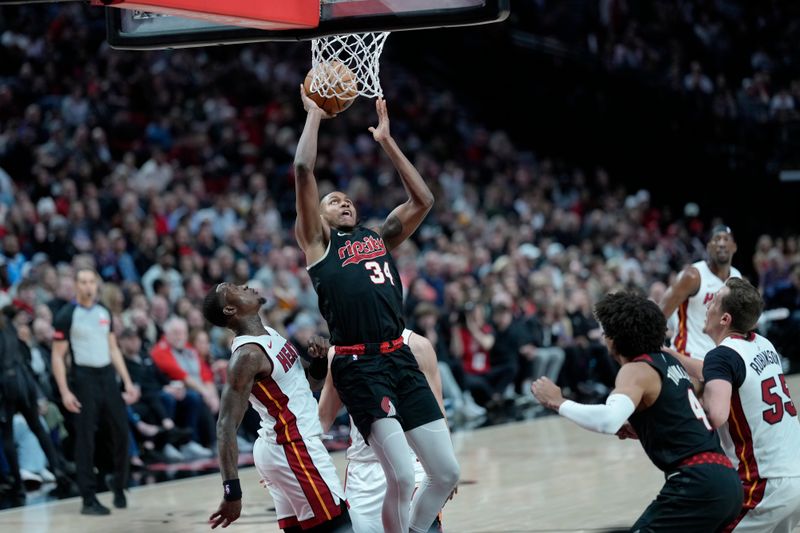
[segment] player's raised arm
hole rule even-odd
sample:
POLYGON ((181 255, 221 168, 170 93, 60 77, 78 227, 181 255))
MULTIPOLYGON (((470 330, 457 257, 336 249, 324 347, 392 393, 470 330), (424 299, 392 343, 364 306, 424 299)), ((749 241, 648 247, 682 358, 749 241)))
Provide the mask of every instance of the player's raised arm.
POLYGON ((701 281, 699 272, 694 266, 688 266, 679 275, 675 282, 666 290, 659 304, 659 305, 665 317, 669 318, 684 301, 695 294, 699 290, 701 281))
POLYGON ((320 120, 332 117, 323 111, 305 94, 304 87, 300 85, 300 92, 303 104, 307 112, 307 119, 299 141, 294 161, 297 221, 296 226, 296 237, 300 246, 304 250, 308 264, 314 262, 324 254, 329 236, 329 230, 321 219, 319 211, 319 193, 315 177, 313 172, 317 154, 317 143, 320 120))
POLYGON ((385 100, 379 98, 376 103, 379 120, 378 126, 368 128, 374 137, 389 157, 399 174, 404 187, 408 195, 408 200, 393 210, 389 215, 383 225, 380 232, 388 250, 395 248, 411 235, 419 226, 424 218, 433 206, 434 200, 432 193, 416 169, 403 153, 391 136, 388 113, 385 100))
POLYGON ((272 373, 271 363, 258 349, 250 345, 246 345, 236 351, 232 357, 228 369, 228 381, 223 390, 221 399, 217 430, 220 470, 223 480, 224 498, 216 512, 209 517, 212 529, 220 525, 224 528, 239 518, 241 511, 241 500, 242 494, 238 476, 238 448, 236 434, 248 405, 248 399, 256 377, 260 373, 272 373))

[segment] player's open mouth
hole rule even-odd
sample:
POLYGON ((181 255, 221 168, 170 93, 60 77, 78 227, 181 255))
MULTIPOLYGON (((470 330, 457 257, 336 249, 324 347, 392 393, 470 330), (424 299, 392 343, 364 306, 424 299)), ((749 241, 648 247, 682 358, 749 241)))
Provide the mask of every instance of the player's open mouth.
POLYGON ((342 212, 342 216, 352 216, 352 213, 348 210, 346 210, 342 212))

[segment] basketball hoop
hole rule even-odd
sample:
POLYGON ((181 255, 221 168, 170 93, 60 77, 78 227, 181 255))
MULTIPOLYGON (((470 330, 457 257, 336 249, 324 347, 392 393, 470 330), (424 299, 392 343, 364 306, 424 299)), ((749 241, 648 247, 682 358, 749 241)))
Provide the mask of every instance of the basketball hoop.
POLYGON ((383 97, 379 76, 379 59, 389 32, 373 32, 371 33, 335 35, 312 39, 312 66, 313 76, 310 87, 312 92, 316 92, 327 98, 336 97, 343 100, 351 100, 360 95, 368 98, 383 97), (326 68, 327 65, 340 63, 348 68, 326 68), (352 78, 357 81, 357 91, 352 91, 352 78), (343 75, 350 79, 342 79, 343 75))

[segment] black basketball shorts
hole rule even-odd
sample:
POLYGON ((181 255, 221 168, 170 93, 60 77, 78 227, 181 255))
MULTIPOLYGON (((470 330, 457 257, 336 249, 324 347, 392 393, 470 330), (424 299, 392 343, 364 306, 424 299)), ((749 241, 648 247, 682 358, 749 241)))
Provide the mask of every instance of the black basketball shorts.
POLYGON ((342 401, 364 439, 368 442, 371 425, 375 420, 388 417, 397 418, 405 432, 444 417, 426 379, 409 348, 405 345, 392 352, 381 354, 349 355, 336 355, 332 361, 331 370, 333 382, 342 401))
POLYGON ((656 499, 652 502, 630 530, 634 533, 659 533, 663 532, 708 533, 721 532, 737 517, 742 507, 743 489, 736 470, 717 464, 702 464, 674 470, 665 474, 666 481, 656 499))

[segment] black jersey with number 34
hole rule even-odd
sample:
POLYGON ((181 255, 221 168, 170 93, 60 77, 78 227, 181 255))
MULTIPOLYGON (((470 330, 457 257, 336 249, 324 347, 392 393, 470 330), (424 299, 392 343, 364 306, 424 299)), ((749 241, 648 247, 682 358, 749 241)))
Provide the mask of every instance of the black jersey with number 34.
POLYGON ((307 268, 319 299, 319 308, 329 327, 332 345, 346 345, 382 342, 396 339, 401 336, 404 326, 402 315, 402 284, 394 262, 379 234, 360 225, 348 233, 331 228, 330 245, 324 257, 307 268))
POLYGON ((660 352, 638 356, 632 361, 647 363, 658 372, 661 378, 661 392, 656 400, 650 407, 632 414, 629 420, 636 432, 645 451, 655 465, 660 469, 666 471, 685 458, 704 452, 712 452, 723 453, 717 433, 712 428, 700 403, 695 394, 690 378, 681 364, 672 355, 660 352))

